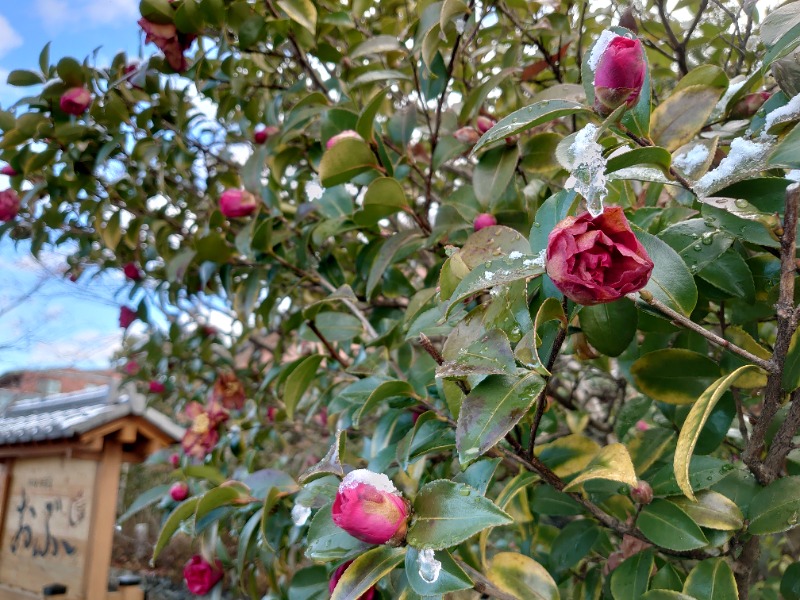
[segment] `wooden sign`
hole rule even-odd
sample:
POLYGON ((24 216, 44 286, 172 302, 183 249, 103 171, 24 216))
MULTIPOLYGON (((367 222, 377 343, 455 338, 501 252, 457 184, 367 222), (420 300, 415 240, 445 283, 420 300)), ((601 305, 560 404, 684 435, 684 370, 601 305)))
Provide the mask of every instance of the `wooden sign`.
POLYGON ((84 572, 88 556, 93 497, 98 464, 94 461, 61 457, 18 459, 14 461, 8 489, 0 552, 0 583, 37 592, 46 584, 61 583, 69 588, 65 599, 84 599, 84 572))

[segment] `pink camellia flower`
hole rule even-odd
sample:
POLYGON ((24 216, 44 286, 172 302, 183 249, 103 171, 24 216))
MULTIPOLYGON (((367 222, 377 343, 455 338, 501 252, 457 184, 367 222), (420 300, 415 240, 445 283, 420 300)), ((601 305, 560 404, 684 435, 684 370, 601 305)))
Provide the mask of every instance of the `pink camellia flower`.
MULTIPOLYGON (((329 593, 333 594, 336 586, 344 573, 353 561, 352 560, 344 563, 337 568, 332 575, 329 584, 329 593)), ((375 593, 375 587, 373 586, 363 594, 356 600, 373 600, 375 593)))
POLYGON ((245 190, 233 189, 229 189, 222 193, 219 200, 219 207, 223 215, 229 218, 243 217, 248 216, 256 210, 257 206, 257 201, 254 195, 245 190))
POLYGON ((279 131, 278 127, 259 125, 255 130, 253 136, 254 143, 261 145, 265 143, 271 137, 278 133, 279 131))
POLYGON ((16 191, 10 188, 0 191, 0 221, 9 221, 16 217, 19 211, 20 205, 20 200, 16 191))
POLYGON ((344 139, 353 139, 364 140, 356 131, 352 130, 344 130, 329 139, 326 144, 326 149, 330 149, 339 142, 344 139))
POLYGON ((748 94, 738 101, 731 109, 730 116, 735 119, 747 119, 755 115, 761 107, 772 95, 768 92, 757 92, 748 94))
POLYGON ((405 537, 409 512, 408 504, 386 475, 372 472, 365 469, 358 469, 347 474, 340 485, 332 507, 332 518, 334 523, 355 538, 370 544, 399 544, 405 537))
POLYGON ((215 561, 215 565, 212 566, 206 559, 199 555, 193 555, 184 567, 184 578, 190 592, 197 595, 204 595, 211 591, 214 587, 223 577, 222 563, 218 560, 215 561))
POLYGON ((239 410, 243 408, 246 398, 246 392, 243 384, 233 372, 229 371, 222 371, 218 375, 212 391, 212 401, 220 404, 227 409, 239 410))
POLYGON ((136 311, 126 306, 122 306, 120 309, 119 320, 119 326, 124 329, 126 329, 138 318, 136 311))
POLYGON ((159 394, 163 393, 166 389, 165 385, 158 381, 154 380, 149 382, 149 392, 155 394, 159 394))
POLYGON ((170 495, 173 500, 177 502, 181 502, 187 498, 189 494, 189 488, 187 482, 175 482, 170 489, 170 495))
POLYGON ((490 130, 494 126, 496 122, 495 120, 485 116, 481 115, 476 118, 476 128, 480 134, 484 134, 490 130))
POLYGON ((217 427, 228 419, 228 413, 224 408, 215 402, 211 402, 206 406, 196 402, 190 402, 184 410, 184 415, 192 421, 182 440, 182 448, 186 454, 201 459, 216 445, 220 437, 217 427))
POLYGON ((11 177, 15 176, 18 174, 16 170, 9 164, 5 164, 0 170, 0 174, 5 175, 11 177))
POLYGON ((91 104, 92 100, 92 94, 86 87, 73 87, 68 90, 61 96, 59 105, 62 111, 68 114, 77 116, 85 113, 91 104))
POLYGON ((142 273, 138 266, 135 263, 131 262, 124 265, 123 270, 124 275, 129 279, 133 281, 137 282, 142 280, 142 273))
POLYGON ((493 214, 486 213, 482 213, 477 216, 474 221, 474 231, 478 231, 487 227, 497 225, 497 221, 493 214))
POLYGON ((134 360, 130 360, 125 364, 124 369, 128 375, 132 376, 139 372, 141 366, 134 360))
POLYGON ((453 133, 453 137, 460 143, 473 145, 480 139, 480 135, 477 130, 471 127, 467 126, 468 127, 463 127, 457 130, 453 133))
POLYGON ((170 464, 175 468, 178 468, 180 465, 180 456, 178 453, 174 453, 170 455, 169 460, 170 464))
POLYGON ((589 305, 612 302, 628 294, 642 289, 648 282, 654 265, 646 251, 632 231, 622 209, 618 207, 609 207, 596 217, 592 217, 588 212, 576 217, 569 217, 558 223, 549 236, 546 253, 546 270, 556 287, 568 298, 580 304, 589 305))
POLYGON ((622 36, 605 33, 598 42, 598 46, 604 44, 608 35, 612 36, 604 48, 596 47, 590 58, 590 65, 596 53, 602 52, 596 62, 594 86, 595 94, 595 108, 601 115, 608 115, 624 103, 629 107, 637 102, 645 79, 646 71, 646 64, 643 47, 640 41, 622 36))
POLYGON ((172 69, 180 73, 185 71, 188 67, 184 52, 189 48, 196 37, 194 34, 186 34, 178 32, 174 24, 163 24, 155 23, 143 18, 137 21, 146 35, 145 43, 154 43, 164 54, 165 58, 172 69))

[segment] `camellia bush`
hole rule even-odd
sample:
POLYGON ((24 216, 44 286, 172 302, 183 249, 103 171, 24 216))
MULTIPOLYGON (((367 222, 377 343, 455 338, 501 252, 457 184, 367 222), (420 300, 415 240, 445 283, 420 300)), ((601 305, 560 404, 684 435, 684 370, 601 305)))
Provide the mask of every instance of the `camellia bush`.
POLYGON ((119 54, 108 67, 42 52, 39 63, 11 72, 8 84, 30 88, 30 95, 0 114, 0 152, 11 187, 0 193, 0 236, 28 243, 35 255, 55 245, 70 253, 65 277, 80 281, 117 268, 124 276, 125 377, 188 425, 181 452, 172 457, 175 482, 143 493, 127 514, 157 502, 167 509, 153 559, 179 530, 196 538, 197 555, 185 567, 186 584, 196 594, 231 592, 254 598, 357 600, 430 598, 703 600, 800 598, 800 450, 800 344, 796 249, 800 170, 800 1, 767 10, 751 0, 644 1, 640 3, 483 1, 142 0, 140 26, 151 55, 143 61, 119 54))

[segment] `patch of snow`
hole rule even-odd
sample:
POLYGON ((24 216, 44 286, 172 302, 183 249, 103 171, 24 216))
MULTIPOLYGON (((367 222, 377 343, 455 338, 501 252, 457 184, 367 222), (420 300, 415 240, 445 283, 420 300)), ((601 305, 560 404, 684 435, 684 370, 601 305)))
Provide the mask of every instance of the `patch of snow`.
POLYGON ((717 168, 706 173, 694 186, 694 190, 700 197, 704 197, 732 183, 764 169, 768 152, 771 147, 771 140, 767 139, 762 136, 756 141, 736 137, 731 143, 731 148, 727 157, 722 160, 717 168))
POLYGON ((494 273, 489 271, 486 271, 484 274, 484 279, 485 277, 486 281, 492 281, 494 277, 494 273))
POLYGON ((521 252, 517 251, 512 251, 508 256, 509 259, 514 260, 522 257, 523 255, 521 252))
POLYGON ((774 124, 797 119, 800 115, 800 93, 792 98, 786 105, 773 110, 767 114, 763 128, 763 132, 768 132, 774 124))
POLYGON ((311 508, 296 503, 293 507, 291 511, 291 515, 294 525, 300 527, 304 525, 307 521, 311 513, 311 508))
POLYGON ((572 165, 571 174, 574 179, 567 182, 569 188, 574 189, 584 197, 590 214, 595 217, 603 212, 603 201, 608 192, 606 188, 606 161, 602 155, 602 147, 596 140, 598 133, 598 127, 590 123, 578 132, 569 148, 568 152, 572 165))
POLYGON ((786 174, 785 178, 795 182, 800 182, 800 170, 796 169, 792 170, 791 170, 786 174))
POLYGON ((593 74, 596 70, 597 65, 600 59, 610 44, 619 35, 607 29, 603 31, 594 46, 588 59, 587 63, 593 74))
POLYGON ((724 111, 728 103, 735 93, 739 91, 745 83, 747 79, 742 79, 741 81, 735 82, 730 83, 725 93, 716 105, 714 110, 720 112, 724 111))
POLYGON ((355 487, 360 484, 370 485, 380 491, 387 493, 399 494, 399 492, 392 482, 385 474, 373 472, 367 469, 357 469, 347 474, 338 488, 341 490, 355 487))
POLYGON ((419 552, 418 559, 419 575, 426 583, 434 583, 438 580, 442 567, 441 562, 435 559, 434 550, 430 549, 424 549, 419 552))
POLYGON ((688 151, 677 155, 673 160, 673 164, 685 172, 692 172, 702 164, 708 158, 709 152, 708 148, 702 144, 697 144, 688 151))

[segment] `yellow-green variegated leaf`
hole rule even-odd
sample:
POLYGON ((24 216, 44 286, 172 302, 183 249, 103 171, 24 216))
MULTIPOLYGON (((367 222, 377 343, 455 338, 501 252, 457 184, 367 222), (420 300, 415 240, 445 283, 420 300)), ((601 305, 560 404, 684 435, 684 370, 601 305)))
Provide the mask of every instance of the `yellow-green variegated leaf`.
POLYGON ((486 574, 492 583, 503 591, 521 600, 559 600, 560 596, 557 585, 547 570, 540 564, 530 557, 514 552, 502 552, 495 555, 491 560, 486 574))
POLYGON ((690 85, 675 92, 653 111, 651 123, 651 136, 656 145, 673 151, 694 138, 705 125, 708 118, 722 95, 723 89, 706 85, 690 85))
POLYGON ((576 490, 587 481, 599 479, 610 480, 627 484, 633 487, 637 485, 638 481, 632 461, 626 447, 620 442, 603 447, 583 472, 574 479, 564 488, 564 492, 576 490))
POLYGON ((672 501, 685 511, 698 525, 711 529, 727 531, 735 531, 741 529, 744 524, 744 517, 737 504, 725 496, 712 490, 705 490, 697 493, 695 502, 683 497, 676 498, 672 501))

